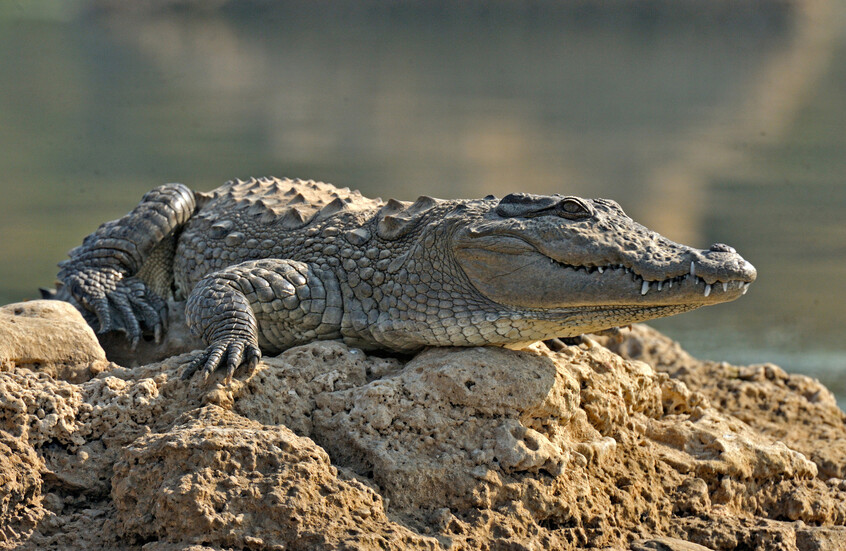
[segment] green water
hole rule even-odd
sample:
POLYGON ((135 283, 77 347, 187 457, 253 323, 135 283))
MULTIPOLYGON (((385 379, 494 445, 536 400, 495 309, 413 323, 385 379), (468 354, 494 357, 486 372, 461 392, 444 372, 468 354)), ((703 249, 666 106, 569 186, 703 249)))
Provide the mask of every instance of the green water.
POLYGON ((423 193, 444 197, 471 197, 515 191, 558 192, 615 198, 636 219, 676 240, 705 248, 714 241, 732 244, 759 269, 759 280, 741 300, 654 323, 700 357, 744 363, 774 361, 791 371, 811 373, 846 398, 846 185, 846 21, 841 3, 818 2, 809 7, 763 2, 737 7, 705 2, 474 4, 388 3, 223 3, 219 10, 184 2, 176 9, 115 10, 106 2, 0 3, 0 302, 37 297, 37 287, 51 285, 58 261, 99 223, 127 212, 147 189, 170 180, 209 190, 229 178, 273 174, 319 179, 358 188, 368 195, 411 199, 423 193))

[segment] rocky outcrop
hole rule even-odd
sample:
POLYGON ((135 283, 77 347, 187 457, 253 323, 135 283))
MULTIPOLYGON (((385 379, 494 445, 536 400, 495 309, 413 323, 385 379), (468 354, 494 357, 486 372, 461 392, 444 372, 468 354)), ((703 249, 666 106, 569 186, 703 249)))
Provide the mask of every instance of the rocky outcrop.
POLYGON ((846 458, 839 443, 846 437, 846 425, 830 394, 815 381, 768 366, 737 367, 695 360, 655 331, 637 326, 621 343, 607 343, 622 354, 588 344, 553 353, 539 344, 521 351, 492 348, 431 349, 409 359, 370 356, 337 342, 312 343, 264 360, 254 374, 224 387, 216 374, 208 386, 179 377, 190 353, 134 369, 115 366, 78 381, 63 380, 24 364, 14 364, 0 375, 0 549, 116 548, 153 550, 222 549, 540 549, 726 550, 740 548, 794 551, 843 549, 846 538, 846 483, 840 477, 846 458))
POLYGON ((818 467, 822 478, 846 478, 846 414, 839 409, 832 393, 817 381, 804 375, 789 374, 774 364, 763 364, 748 366, 734 366, 724 362, 700 361, 687 354, 678 343, 644 325, 637 326, 620 341, 605 339, 607 346, 625 358, 644 361, 705 396, 720 410, 741 420, 751 427, 775 440, 779 440, 813 460, 818 467))
POLYGON ((216 406, 208 406, 183 416, 166 432, 143 436, 122 449, 112 480, 111 496, 117 511, 115 529, 122 534, 140 540, 178 540, 240 548, 259 548, 285 545, 286 549, 340 548, 354 546, 388 549, 436 549, 438 544, 388 520, 380 495, 360 481, 341 477, 326 452, 309 439, 297 436, 287 427, 262 425, 216 406))

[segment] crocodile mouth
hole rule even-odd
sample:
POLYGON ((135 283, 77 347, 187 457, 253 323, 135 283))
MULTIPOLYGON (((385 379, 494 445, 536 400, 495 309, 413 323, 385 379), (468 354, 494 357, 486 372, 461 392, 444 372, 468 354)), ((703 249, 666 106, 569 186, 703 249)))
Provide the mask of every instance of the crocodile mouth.
POLYGON ((548 258, 551 264, 574 273, 597 274, 603 277, 607 271, 609 275, 618 274, 631 279, 634 288, 639 290, 641 296, 645 296, 650 292, 670 291, 675 287, 679 288, 692 286, 696 288, 701 288, 703 297, 709 297, 712 292, 721 290, 726 294, 730 289, 739 290, 741 295, 746 294, 751 282, 739 278, 722 280, 715 277, 704 278, 696 275, 696 262, 691 260, 689 273, 667 277, 663 279, 647 279, 639 274, 633 269, 622 264, 581 266, 568 264, 544 255, 538 251, 538 253, 548 258))
POLYGON ((510 236, 486 236, 463 244, 454 251, 459 264, 478 291, 488 298, 502 305, 535 309, 563 309, 575 307, 649 307, 690 305, 690 309, 733 300, 744 294, 755 277, 755 269, 731 249, 715 251, 703 251, 680 245, 663 252, 663 262, 656 261, 643 270, 617 263, 573 264, 546 254, 551 244, 536 246, 522 239, 510 236))

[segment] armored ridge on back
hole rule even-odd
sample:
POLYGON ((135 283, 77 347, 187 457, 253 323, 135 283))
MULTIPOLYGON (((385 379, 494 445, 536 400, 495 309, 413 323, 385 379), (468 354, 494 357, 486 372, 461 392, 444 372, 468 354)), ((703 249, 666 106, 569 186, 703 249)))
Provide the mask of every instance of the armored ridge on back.
POLYGON ((524 345, 542 339, 577 336, 737 299, 757 276, 754 268, 727 245, 715 244, 705 251, 677 244, 631 220, 614 201, 557 195, 545 196, 515 193, 501 199, 441 200, 423 196, 412 202, 364 198, 359 192, 311 181, 266 178, 230 181, 209 193, 193 192, 182 184, 165 184, 146 194, 136 208, 122 218, 102 225, 60 264, 58 297, 73 302, 99 332, 122 330, 134 344, 146 330, 160 338, 166 320, 166 298, 186 299, 186 319, 192 331, 209 345, 188 369, 189 374, 202 366, 206 376, 220 365, 226 367, 228 379, 242 362, 253 368, 263 352, 273 353, 318 339, 340 339, 357 348, 413 351, 428 346, 524 345))

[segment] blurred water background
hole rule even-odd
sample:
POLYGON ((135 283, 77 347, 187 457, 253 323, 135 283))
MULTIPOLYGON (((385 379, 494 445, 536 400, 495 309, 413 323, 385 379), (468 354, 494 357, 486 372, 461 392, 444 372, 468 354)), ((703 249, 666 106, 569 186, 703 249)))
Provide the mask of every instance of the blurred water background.
POLYGON ((759 279, 741 300, 654 322, 698 357, 742 363, 770 361, 819 378, 846 401, 846 185, 846 2, 725 1, 427 2, 100 1, 58 0, 0 3, 0 299, 2 303, 37 297, 37 286, 52 286, 58 261, 100 223, 129 211, 148 188, 176 180, 198 189, 210 189, 232 177, 272 175, 320 179, 361 190, 365 195, 411 199, 422 193, 448 198, 524 191, 614 198, 637 220, 675 240, 703 248, 716 241, 730 243, 759 269, 759 279))

